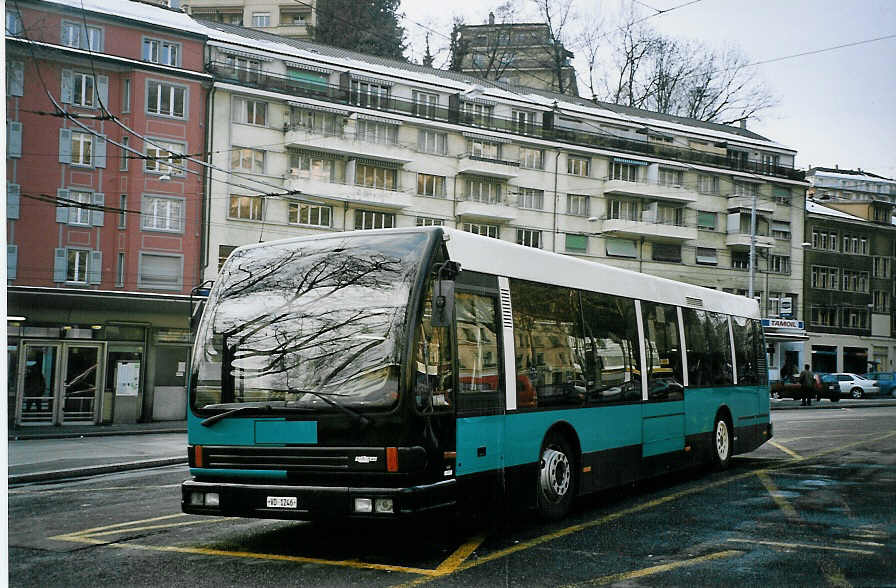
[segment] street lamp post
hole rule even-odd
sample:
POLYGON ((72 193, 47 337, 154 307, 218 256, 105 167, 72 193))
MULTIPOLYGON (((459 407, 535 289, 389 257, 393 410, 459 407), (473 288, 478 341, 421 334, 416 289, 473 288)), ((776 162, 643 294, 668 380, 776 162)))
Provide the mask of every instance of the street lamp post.
POLYGON ((756 233, 756 211, 758 195, 758 188, 754 186, 752 197, 751 216, 750 244, 749 263, 749 287, 748 296, 751 300, 754 296, 755 257, 756 233))

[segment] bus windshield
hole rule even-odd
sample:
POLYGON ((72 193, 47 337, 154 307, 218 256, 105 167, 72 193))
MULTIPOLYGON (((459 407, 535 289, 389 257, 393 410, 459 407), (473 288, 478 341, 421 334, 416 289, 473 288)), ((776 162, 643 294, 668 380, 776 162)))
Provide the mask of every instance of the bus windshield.
POLYGON ((336 411, 339 407, 366 408, 387 408, 397 403, 401 345, 410 293, 419 271, 428 236, 422 233, 365 234, 271 244, 234 252, 223 267, 200 324, 193 353, 191 403, 194 410, 208 412, 233 409, 245 405, 336 411))

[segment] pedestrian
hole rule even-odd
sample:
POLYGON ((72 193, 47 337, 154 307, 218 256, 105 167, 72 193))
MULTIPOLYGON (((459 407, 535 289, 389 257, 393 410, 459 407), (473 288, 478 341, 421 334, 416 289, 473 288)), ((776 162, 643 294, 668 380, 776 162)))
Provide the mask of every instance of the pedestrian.
POLYGON ((801 387, 802 397, 801 406, 811 406, 811 398, 814 391, 814 375, 811 370, 809 364, 805 364, 803 371, 799 375, 799 382, 801 387))

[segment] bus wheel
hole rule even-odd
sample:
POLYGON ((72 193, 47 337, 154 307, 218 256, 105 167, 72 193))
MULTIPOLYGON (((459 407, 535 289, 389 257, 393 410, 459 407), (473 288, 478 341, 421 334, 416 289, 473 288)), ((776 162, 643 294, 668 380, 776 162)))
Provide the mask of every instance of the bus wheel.
POLYGON ((538 474, 537 501, 539 515, 546 520, 558 520, 565 516, 570 509, 575 491, 577 470, 575 464, 575 457, 572 447, 565 437, 556 433, 552 433, 546 439, 542 448, 538 474))
POLYGON ((713 431, 714 463, 718 469, 723 470, 727 468, 730 462, 732 451, 732 442, 731 431, 728 420, 721 414, 716 417, 713 431))

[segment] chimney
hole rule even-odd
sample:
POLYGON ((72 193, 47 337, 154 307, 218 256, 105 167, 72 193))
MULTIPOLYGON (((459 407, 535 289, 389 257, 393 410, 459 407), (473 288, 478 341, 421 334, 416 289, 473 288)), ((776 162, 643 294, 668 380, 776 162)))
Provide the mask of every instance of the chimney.
POLYGON ((489 17, 488 24, 490 25, 494 25, 495 23, 495 16, 493 12, 491 12, 489 13, 489 17))
POLYGON ((745 131, 747 128, 747 120, 745 116, 744 118, 740 119, 739 124, 740 122, 740 128, 744 129, 745 131))

